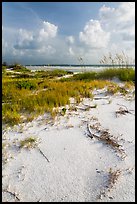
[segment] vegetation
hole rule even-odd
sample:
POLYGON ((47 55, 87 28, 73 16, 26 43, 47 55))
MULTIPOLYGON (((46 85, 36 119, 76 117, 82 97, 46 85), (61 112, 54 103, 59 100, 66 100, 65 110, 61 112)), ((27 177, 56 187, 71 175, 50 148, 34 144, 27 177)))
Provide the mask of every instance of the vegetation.
POLYGON ((37 144, 37 139, 33 137, 29 137, 25 139, 20 142, 20 148, 24 148, 23 147, 30 149, 28 148, 34 148, 37 144))
POLYGON ((128 57, 124 52, 125 51, 121 51, 123 52, 117 53, 115 55, 111 55, 113 54, 109 52, 108 55, 104 55, 102 59, 100 61, 101 64, 110 65, 114 68, 116 65, 120 68, 122 67, 129 68, 130 65, 133 64, 134 64, 134 60, 133 59, 128 57))
POLYGON ((97 72, 88 72, 76 74, 72 77, 71 78, 61 79, 62 83, 64 81, 73 81, 80 80, 89 81, 97 79, 100 80, 105 79, 103 80, 108 79, 114 79, 112 78, 116 77, 122 81, 133 81, 134 83, 135 79, 135 70, 132 68, 108 68, 101 71, 97 72))
POLYGON ((69 78, 64 78, 57 80, 58 77, 62 77, 67 74, 72 73, 63 70, 43 71, 39 71, 33 72, 29 71, 25 68, 20 65, 12 66, 13 70, 9 73, 9 66, 2 66, 2 118, 3 124, 7 124, 12 125, 27 121, 31 121, 37 116, 46 112, 50 113, 53 118, 55 117, 58 112, 58 107, 63 106, 62 115, 64 115, 66 111, 65 106, 70 103, 70 97, 76 98, 75 99, 78 104, 83 97, 93 98, 92 91, 96 88, 102 88, 106 86, 108 87, 108 92, 113 94, 119 91, 123 94, 126 94, 126 89, 132 86, 135 79, 135 72, 132 68, 124 69, 121 68, 117 69, 109 69, 98 72, 94 72, 86 73, 76 74, 69 78), (126 82, 124 88, 120 88, 117 84, 107 79, 112 79, 113 77, 117 77, 122 80, 126 82), (15 73, 18 70, 20 70, 20 74, 15 73))

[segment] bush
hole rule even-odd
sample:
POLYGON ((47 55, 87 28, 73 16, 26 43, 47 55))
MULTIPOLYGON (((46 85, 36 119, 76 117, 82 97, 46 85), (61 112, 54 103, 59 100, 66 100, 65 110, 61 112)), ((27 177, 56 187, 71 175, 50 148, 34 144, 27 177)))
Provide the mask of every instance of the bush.
POLYGON ((96 77, 97 73, 95 72, 84 72, 86 73, 82 73, 74 75, 73 78, 75 80, 84 80, 88 81, 91 80, 96 79, 96 77))
POLYGON ((17 124, 21 122, 21 119, 20 114, 14 111, 15 112, 7 111, 3 118, 3 123, 4 121, 7 125, 8 123, 12 125, 13 125, 17 124))
POLYGON ((28 90, 36 89, 37 86, 36 83, 28 81, 21 81, 17 82, 17 88, 21 89, 25 88, 23 89, 30 89, 28 90))
POLYGON ((98 72, 89 72, 81 73, 77 74, 72 77, 64 79, 59 80, 62 82, 69 81, 89 81, 97 79, 104 80, 109 79, 113 79, 115 77, 119 78, 122 81, 135 81, 135 70, 132 68, 108 68, 103 70, 102 70, 98 72))
POLYGON ((131 68, 129 69, 125 69, 125 71, 120 73, 119 78, 120 80, 125 81, 135 81, 135 70, 131 68))

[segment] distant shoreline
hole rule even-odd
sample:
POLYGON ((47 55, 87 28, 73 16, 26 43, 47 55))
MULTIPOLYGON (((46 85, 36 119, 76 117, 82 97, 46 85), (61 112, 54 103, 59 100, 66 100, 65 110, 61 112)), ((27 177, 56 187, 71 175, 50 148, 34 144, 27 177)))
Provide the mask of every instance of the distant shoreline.
POLYGON ((128 67, 126 66, 131 67, 135 67, 135 64, 130 64, 128 65, 124 64, 120 65, 118 64, 114 65, 110 64, 38 64, 30 65, 28 64, 23 66, 40 66, 53 67, 51 66, 55 67, 53 66, 60 67, 65 67, 63 66, 68 67, 68 66, 71 67, 128 67))
MULTIPOLYGON (((24 66, 32 71, 42 70, 45 71, 57 69, 61 69, 72 72, 86 72, 95 71, 99 71, 106 68, 120 68, 118 67, 123 68, 121 67, 126 68, 127 66, 125 65, 120 65, 122 66, 118 65, 26 65, 24 66)), ((128 69, 129 68, 135 68, 135 65, 128 65, 128 69)))

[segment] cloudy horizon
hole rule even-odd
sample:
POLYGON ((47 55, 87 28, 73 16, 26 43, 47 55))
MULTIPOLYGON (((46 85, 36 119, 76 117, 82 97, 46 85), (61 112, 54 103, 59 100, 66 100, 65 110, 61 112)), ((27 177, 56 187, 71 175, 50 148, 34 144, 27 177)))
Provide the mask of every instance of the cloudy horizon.
POLYGON ((123 52, 134 61, 135 57, 135 2, 60 2, 6 2, 2 2, 2 61, 5 61, 9 63, 17 62, 23 64, 79 64, 79 58, 82 57, 84 64, 98 64, 103 55, 107 54, 110 52, 113 54, 123 52))

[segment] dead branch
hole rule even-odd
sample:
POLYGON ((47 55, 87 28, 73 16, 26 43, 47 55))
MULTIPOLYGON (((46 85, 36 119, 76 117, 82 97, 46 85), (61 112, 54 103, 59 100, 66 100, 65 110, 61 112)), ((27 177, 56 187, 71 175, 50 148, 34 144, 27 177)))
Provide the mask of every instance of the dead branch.
POLYGON ((116 111, 116 115, 118 112, 118 114, 122 114, 129 113, 135 115, 130 111, 135 111, 133 110, 128 110, 128 109, 125 105, 117 103, 117 105, 122 106, 126 108, 124 109, 123 110, 121 106, 118 111, 116 111))
POLYGON ((15 192, 12 192, 6 189, 2 191, 10 194, 15 197, 19 202, 20 200, 20 199, 15 192))
POLYGON ((117 103, 117 105, 122 106, 126 108, 127 111, 128 109, 125 105, 117 103))
POLYGON ((109 97, 94 97, 94 100, 98 100, 105 99, 109 99, 109 97))
POLYGON ((38 148, 39 152, 41 153, 43 157, 45 157, 48 162, 50 162, 46 156, 41 150, 42 149, 38 148))
POLYGON ((87 129, 89 134, 87 135, 92 139, 94 134, 92 133, 91 132, 89 125, 88 123, 87 125, 87 129))
POLYGON ((87 109, 94 108, 98 107, 97 106, 96 104, 91 106, 87 104, 82 104, 85 106, 87 106, 87 109))
POLYGON ((114 113, 116 113, 116 118, 118 115, 119 114, 125 115, 127 113, 132 114, 134 114, 127 109, 128 108, 124 109, 121 107, 120 106, 119 110, 118 110, 114 113))
POLYGON ((117 140, 119 139, 116 138, 112 136, 114 135, 109 135, 111 134, 107 131, 109 130, 103 130, 97 129, 99 128, 95 125, 92 126, 93 129, 97 131, 100 135, 100 136, 95 135, 97 134, 92 133, 90 126, 91 127, 88 123, 87 125, 88 135, 91 139, 94 137, 99 140, 110 146, 121 154, 122 158, 125 158, 126 156, 125 151, 120 147, 123 146, 119 144, 117 140))

